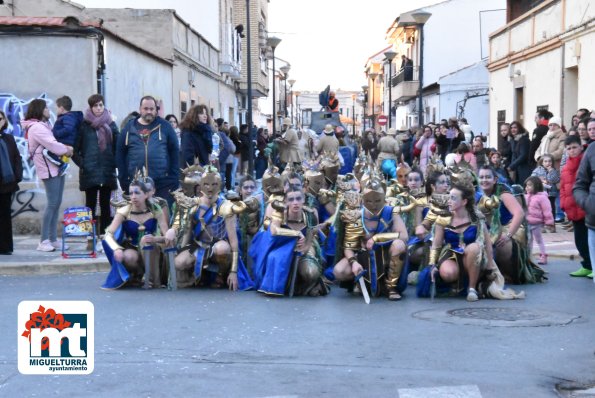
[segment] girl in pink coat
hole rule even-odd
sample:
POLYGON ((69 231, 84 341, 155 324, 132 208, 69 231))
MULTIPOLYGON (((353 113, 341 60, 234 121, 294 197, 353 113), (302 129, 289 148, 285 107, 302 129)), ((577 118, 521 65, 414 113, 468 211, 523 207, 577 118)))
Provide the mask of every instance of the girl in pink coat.
POLYGON ((544 265, 547 264, 547 256, 542 235, 542 229, 544 225, 550 226, 554 226, 554 220, 548 195, 544 191, 543 184, 540 178, 531 175, 525 182, 525 197, 527 205, 526 219, 529 226, 530 235, 529 244, 529 249, 532 250, 533 240, 536 240, 541 251, 538 264, 544 265))

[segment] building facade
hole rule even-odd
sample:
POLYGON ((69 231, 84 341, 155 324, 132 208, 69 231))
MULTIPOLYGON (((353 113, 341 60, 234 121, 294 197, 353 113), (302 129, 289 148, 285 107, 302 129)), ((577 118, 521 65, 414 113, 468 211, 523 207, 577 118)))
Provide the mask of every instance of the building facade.
MULTIPOLYGON (((510 1, 508 9, 509 22, 490 36, 490 56, 488 67, 490 74, 490 129, 495 132, 501 123, 518 120, 530 131, 534 126, 534 115, 540 109, 547 109, 555 115, 561 117, 564 124, 570 126, 571 118, 577 109, 584 107, 590 109, 594 107, 595 99, 593 92, 595 85, 595 76, 591 71, 595 70, 595 54, 592 50, 595 46, 595 8, 592 0, 546 0, 533 7, 520 7, 527 1, 517 4, 510 1)), ((497 143, 497 136, 490 137, 493 145, 497 143)))
MULTIPOLYGON (((487 80, 480 82, 459 80, 457 89, 444 92, 440 85, 440 79, 465 68, 486 67, 479 63, 488 57, 488 35, 504 23, 506 13, 505 0, 449 0, 417 10, 402 13, 387 30, 386 38, 391 50, 397 54, 391 65, 392 77, 383 80, 387 82, 383 101, 388 99, 388 90, 390 85, 392 103, 392 107, 385 106, 385 110, 391 109, 394 113, 394 124, 398 126, 415 126, 419 124, 420 65, 423 57, 422 92, 422 115, 424 124, 457 115, 454 108, 449 107, 442 109, 441 95, 449 95, 449 101, 459 102, 476 93, 478 83, 487 88, 487 80), (420 25, 415 19, 421 10, 431 14, 424 24, 420 25), (411 61, 409 68, 405 68, 402 56, 407 57, 411 61), (423 49, 421 43, 421 29, 423 29, 423 49)), ((480 120, 474 120, 470 115, 466 118, 482 130, 486 129, 480 120)), ((384 74, 388 75, 388 63, 383 61, 384 74)), ((484 111, 489 112, 486 104, 484 111)))

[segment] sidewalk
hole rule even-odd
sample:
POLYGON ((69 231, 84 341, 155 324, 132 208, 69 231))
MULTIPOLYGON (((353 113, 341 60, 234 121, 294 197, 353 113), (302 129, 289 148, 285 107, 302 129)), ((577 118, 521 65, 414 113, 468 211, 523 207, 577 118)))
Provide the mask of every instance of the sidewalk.
MULTIPOLYGON (((14 236, 14 246, 15 250, 12 255, 0 255, 0 275, 36 275, 67 274, 97 272, 105 272, 109 271, 110 267, 109 263, 103 253, 98 253, 96 258, 73 258, 67 259, 62 257, 60 248, 53 252, 41 252, 36 250, 39 240, 39 236, 22 235, 14 236)), ((72 238, 73 243, 69 243, 70 249, 66 253, 85 252, 86 246, 86 240, 80 239, 76 240, 72 238)))
MULTIPOLYGON (((111 268, 104 254, 99 252, 96 258, 74 258, 66 259, 62 257, 60 249, 49 253, 36 251, 39 240, 39 236, 28 236, 23 235, 14 237, 15 250, 11 256, 0 256, 0 275, 34 275, 67 274, 95 272, 107 272, 111 268)), ((581 260, 575 247, 573 233, 565 231, 558 226, 558 232, 543 234, 549 257, 570 260, 581 260)), ((77 251, 84 251, 87 242, 79 239, 78 243, 69 244, 72 248, 66 252, 71 253, 77 251)))

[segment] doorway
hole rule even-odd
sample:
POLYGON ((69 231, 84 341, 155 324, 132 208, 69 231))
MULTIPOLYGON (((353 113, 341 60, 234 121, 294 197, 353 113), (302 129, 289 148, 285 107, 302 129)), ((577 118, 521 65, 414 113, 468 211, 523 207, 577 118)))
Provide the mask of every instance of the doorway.
POLYGON ((515 120, 519 121, 523 126, 525 125, 524 120, 524 89, 525 88, 521 87, 515 89, 515 99, 516 107, 515 112, 516 118, 515 120))

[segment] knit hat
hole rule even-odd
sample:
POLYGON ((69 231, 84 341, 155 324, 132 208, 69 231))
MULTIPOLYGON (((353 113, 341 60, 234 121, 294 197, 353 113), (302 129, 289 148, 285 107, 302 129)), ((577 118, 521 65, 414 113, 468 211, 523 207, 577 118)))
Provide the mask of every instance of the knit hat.
POLYGON ((550 118, 548 122, 548 125, 556 124, 557 125, 560 127, 562 126, 562 122, 560 117, 555 116, 551 118, 550 118))

